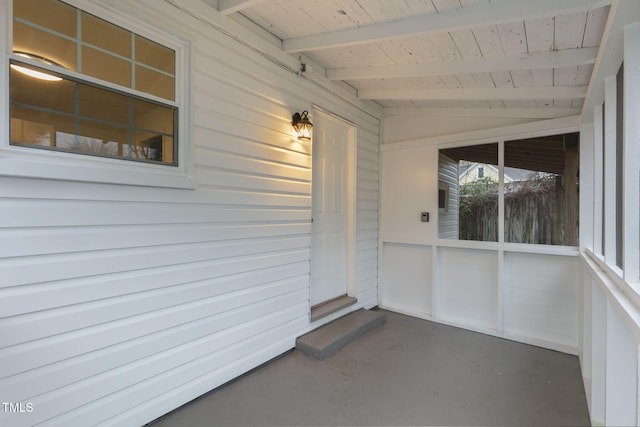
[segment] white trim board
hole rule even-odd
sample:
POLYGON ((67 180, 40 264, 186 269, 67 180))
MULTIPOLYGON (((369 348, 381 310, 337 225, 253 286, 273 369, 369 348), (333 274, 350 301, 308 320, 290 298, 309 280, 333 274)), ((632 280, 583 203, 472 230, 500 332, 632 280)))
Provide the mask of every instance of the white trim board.
POLYGON ((495 142, 502 140, 520 139, 537 136, 551 135, 574 132, 578 132, 581 124, 581 116, 572 116, 556 119, 544 120, 484 130, 473 131, 400 142, 389 143, 381 145, 381 151, 389 151, 416 148, 428 146, 449 144, 468 145, 472 143, 495 142))
POLYGON ((582 110, 578 108, 446 108, 416 107, 389 107, 384 110, 385 117, 391 117, 398 116, 402 117, 411 116, 438 117, 472 117, 495 118, 516 118, 549 119, 561 118, 579 115, 582 110))
POLYGON ((585 97, 587 90, 587 86, 553 86, 549 87, 529 87, 507 88, 473 89, 426 89, 422 90, 410 89, 363 89, 358 91, 358 98, 363 99, 394 100, 402 100, 406 99, 415 100, 477 100, 481 101, 492 100, 519 100, 523 99, 542 100, 552 99, 559 100, 564 99, 571 100, 585 97))

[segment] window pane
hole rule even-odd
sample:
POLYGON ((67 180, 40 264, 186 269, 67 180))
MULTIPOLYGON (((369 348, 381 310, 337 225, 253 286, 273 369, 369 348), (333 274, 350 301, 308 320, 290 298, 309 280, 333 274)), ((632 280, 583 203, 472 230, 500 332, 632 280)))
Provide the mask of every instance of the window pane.
POLYGON ((156 102, 145 101, 140 92, 170 100, 175 100, 175 51, 112 23, 57 0, 16 0, 14 4, 13 55, 28 54, 31 60, 43 62, 40 67, 27 66, 20 60, 11 60, 10 86, 11 144, 44 149, 177 165, 176 146, 174 135, 178 108, 156 102), (84 82, 82 77, 69 76, 66 70, 76 71, 92 78, 91 84, 84 82), (120 91, 108 83, 136 90, 135 96, 120 91), (16 66, 25 66, 32 75, 28 76, 16 70, 16 66), (57 65, 63 67, 52 71, 46 69, 57 65), (39 77, 47 81, 32 76, 34 71, 40 73, 39 77))
POLYGON ((453 148, 440 150, 439 165, 439 188, 443 188, 443 194, 438 196, 445 199, 445 208, 439 210, 439 237, 464 240, 489 241, 498 241, 498 186, 499 178, 498 157, 498 143, 453 148))
POLYGON ((133 100, 133 127, 138 129, 152 131, 169 135, 174 134, 174 109, 170 107, 155 104, 139 100, 133 100))
MULTIPOLYGON (((12 104, 47 110, 72 114, 75 112, 74 106, 75 94, 75 84, 67 80, 63 80, 54 82, 42 80, 28 76, 18 71, 12 67, 10 74, 10 83, 11 87, 10 92, 12 104)), ((15 63, 28 69, 38 70, 37 68, 15 63)))
POLYGON ((54 148, 58 147, 57 132, 63 130, 72 134, 75 128, 74 119, 70 117, 48 112, 20 108, 12 106, 11 111, 11 145, 37 145, 40 147, 49 147, 54 148))
POLYGON ((14 17, 21 19, 56 32, 73 38, 77 38, 76 27, 77 15, 76 8, 56 0, 18 0, 13 2, 13 9, 14 17))
POLYGON ((131 32, 87 13, 82 12, 82 38, 83 42, 127 58, 131 58, 132 36, 131 32))
POLYGON ((142 161, 160 162, 172 165, 177 165, 174 142, 174 123, 176 111, 174 107, 160 105, 69 79, 57 81, 45 81, 24 75, 12 68, 11 75, 11 144, 53 150, 142 161), (137 115, 134 124, 133 115, 134 110, 137 115))
POLYGON ((89 47, 83 46, 82 51, 82 73, 116 84, 127 87, 131 87, 131 62, 124 60, 89 47))
POLYGON ((505 214, 505 242, 577 246, 578 198, 578 165, 579 157, 578 134, 570 134, 505 142, 504 194, 505 214))
POLYGON ((41 120, 35 121, 19 118, 27 115, 23 114, 16 114, 16 116, 11 118, 11 130, 10 134, 11 142, 17 144, 31 144, 46 147, 51 147, 55 146, 55 127, 46 123, 52 121, 44 119, 44 114, 40 114, 41 117, 33 117, 41 120))
POLYGON ((85 12, 81 12, 81 21, 77 20, 78 10, 59 1, 53 0, 23 0, 16 2, 12 51, 26 53, 43 57, 67 69, 80 72, 99 79, 171 100, 175 100, 175 51, 85 12), (81 46, 81 64, 78 58, 78 46, 81 46), (138 64, 133 70, 134 62, 138 64))
MULTIPOLYGON (((132 157, 156 161, 171 162, 164 153, 166 145, 163 140, 163 136, 155 134, 143 132, 133 132, 133 143, 131 147, 132 157)), ((170 145, 167 147, 169 151, 173 151, 170 145)))
POLYGON ((80 120, 79 125, 79 135, 83 135, 78 139, 78 150, 82 153, 109 156, 122 156, 122 146, 128 144, 129 132, 127 128, 113 126, 84 120, 80 120))
POLYGON ((176 155, 177 153, 175 145, 175 141, 173 137, 163 136, 162 143, 162 161, 165 163, 176 163, 178 159, 177 159, 176 155))
POLYGON ((14 22, 13 33, 13 51, 36 55, 47 59, 56 63, 69 70, 77 70, 77 46, 75 42, 69 40, 23 24, 18 22, 14 22))
POLYGON ((136 53, 135 58, 136 62, 144 64, 148 66, 164 72, 173 75, 175 71, 175 55, 174 51, 158 44, 143 37, 136 35, 135 39, 136 53))
POLYGON ((155 95, 165 99, 172 100, 174 99, 174 80, 173 78, 145 68, 141 66, 136 66, 136 80, 135 82, 137 90, 155 95))
POLYGON ((88 85, 80 85, 79 92, 79 112, 81 117, 86 118, 91 118, 102 121, 109 122, 115 125, 127 126, 129 122, 129 103, 130 97, 88 85))

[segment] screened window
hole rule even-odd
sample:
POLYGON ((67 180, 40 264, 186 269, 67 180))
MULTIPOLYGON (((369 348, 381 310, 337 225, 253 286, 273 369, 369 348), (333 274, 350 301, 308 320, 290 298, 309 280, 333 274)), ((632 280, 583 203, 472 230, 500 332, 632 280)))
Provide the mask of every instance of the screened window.
POLYGON ((577 246, 578 232, 578 191, 579 145, 578 134, 570 134, 550 136, 505 142, 504 153, 504 212, 504 242, 554 245, 577 246))
POLYGON ((606 150, 605 145, 606 138, 605 131, 605 102, 602 105, 602 127, 602 145, 601 160, 602 164, 601 168, 602 172, 601 178, 602 186, 601 209, 601 243, 600 254, 603 255, 605 254, 606 234, 605 232, 606 228, 605 224, 606 212, 606 205, 605 201, 606 191, 606 187, 604 184, 606 181, 605 176, 605 165, 606 167, 605 158, 605 154, 606 150))
POLYGON ((16 146, 178 166, 177 128, 178 108, 176 100, 176 52, 170 48, 58 0, 20 0, 13 3, 12 52, 10 58, 10 144, 16 146))
POLYGON ((448 205, 452 207, 439 215, 439 238, 497 242, 499 214, 498 207, 498 185, 500 177, 498 163, 498 143, 487 144, 444 149, 440 149, 439 160, 439 181, 451 189, 446 196, 448 205))
POLYGON ((616 264, 619 268, 623 268, 623 245, 624 241, 623 226, 623 200, 624 152, 624 129, 623 125, 624 103, 624 64, 622 64, 616 76, 616 88, 617 92, 616 97, 616 165, 615 181, 616 185, 615 209, 616 251, 616 264))
POLYGON ((576 133, 494 143, 439 149, 438 186, 447 186, 449 190, 446 195, 439 193, 439 208, 446 201, 448 210, 439 210, 438 221, 438 236, 442 239, 450 239, 497 242, 574 246, 578 245, 578 211, 579 139, 576 133), (499 167, 498 156, 503 149, 503 167, 499 167))

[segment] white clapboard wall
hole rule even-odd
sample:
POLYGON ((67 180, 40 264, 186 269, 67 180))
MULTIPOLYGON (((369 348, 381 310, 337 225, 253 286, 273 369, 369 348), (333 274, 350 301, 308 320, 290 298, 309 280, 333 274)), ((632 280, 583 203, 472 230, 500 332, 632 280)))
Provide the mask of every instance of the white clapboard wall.
POLYGON ((357 189, 356 296, 363 307, 377 304, 379 107, 358 101, 351 93, 316 76, 300 77, 265 57, 265 53, 281 57, 284 63, 293 61, 274 46, 268 53, 233 39, 240 26, 220 16, 210 7, 211 17, 201 15, 205 2, 190 2, 197 10, 180 9, 170 2, 129 0, 113 3, 116 11, 153 25, 189 42, 191 51, 191 140, 180 143, 193 145, 196 189, 186 190, 0 176, 0 397, 4 400, 31 403, 33 411, 23 414, 0 414, 1 425, 142 425, 292 348, 297 334, 309 327, 309 280, 311 220, 311 145, 293 141, 290 123, 292 113, 318 106, 357 125, 357 189), (228 26, 221 31, 215 27, 221 23, 228 26))

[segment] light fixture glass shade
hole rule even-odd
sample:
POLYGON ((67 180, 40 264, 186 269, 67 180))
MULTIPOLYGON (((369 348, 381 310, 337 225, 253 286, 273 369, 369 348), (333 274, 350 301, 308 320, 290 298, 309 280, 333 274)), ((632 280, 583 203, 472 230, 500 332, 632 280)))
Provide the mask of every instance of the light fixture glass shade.
POLYGON ((24 74, 41 80, 50 81, 60 81, 63 79, 59 77, 51 74, 50 74, 15 64, 11 64, 10 67, 24 74))
MULTIPOLYGON (((50 81, 60 81, 63 79, 54 75, 25 66, 14 64, 10 64, 11 68, 24 74, 41 80, 50 81)), ((17 51, 12 52, 17 56, 26 58, 40 62, 44 64, 51 65, 59 66, 61 65, 47 58, 37 55, 25 52, 17 51)))
POLYGON ((292 118, 292 126, 296 132, 298 140, 311 140, 311 130, 313 126, 308 117, 308 111, 304 110, 302 114, 298 113, 295 113, 292 118))

